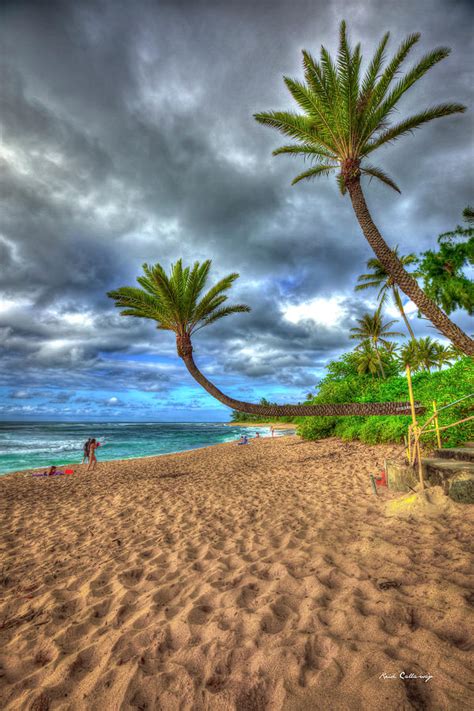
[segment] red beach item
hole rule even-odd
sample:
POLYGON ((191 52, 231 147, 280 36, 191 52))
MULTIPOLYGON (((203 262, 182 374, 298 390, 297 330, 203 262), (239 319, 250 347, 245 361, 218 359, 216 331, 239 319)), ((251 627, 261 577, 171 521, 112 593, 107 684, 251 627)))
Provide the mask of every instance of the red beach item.
POLYGON ((72 474, 75 472, 71 469, 65 469, 65 472, 64 473, 68 475, 72 474))
POLYGON ((383 486, 387 486, 387 482, 385 469, 381 471, 379 475, 375 478, 376 486, 379 487, 383 486))

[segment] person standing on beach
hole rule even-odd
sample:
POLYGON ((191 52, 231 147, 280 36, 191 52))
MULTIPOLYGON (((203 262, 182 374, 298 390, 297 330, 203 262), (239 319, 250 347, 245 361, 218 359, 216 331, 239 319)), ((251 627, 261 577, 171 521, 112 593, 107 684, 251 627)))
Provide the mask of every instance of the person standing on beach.
POLYGON ((91 438, 89 438, 85 443, 83 449, 83 457, 82 464, 84 464, 89 458, 89 452, 91 440, 91 438))
POLYGON ((89 459, 89 463, 88 467, 86 471, 89 471, 90 469, 94 469, 97 462, 96 456, 95 453, 96 450, 99 445, 95 439, 96 438, 94 438, 90 440, 89 447, 89 453, 88 455, 89 459))
POLYGON ((274 437, 274 434, 275 430, 272 424, 271 429, 271 436, 274 437))

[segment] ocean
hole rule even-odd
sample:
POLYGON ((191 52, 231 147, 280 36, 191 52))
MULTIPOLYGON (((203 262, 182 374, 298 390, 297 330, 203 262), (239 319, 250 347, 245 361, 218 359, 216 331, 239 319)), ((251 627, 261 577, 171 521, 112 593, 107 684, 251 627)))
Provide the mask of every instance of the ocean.
MULTIPOLYGON (((102 444, 97 451, 98 462, 112 460, 134 458, 178 452, 236 440, 243 434, 254 436, 257 431, 263 436, 268 436, 270 431, 269 427, 240 427, 218 423, 71 423, 26 422, 19 423, 0 422, 0 474, 27 469, 81 463, 83 455, 83 444, 90 437, 94 437, 102 444)), ((276 435, 285 434, 285 431, 277 432, 276 435)))

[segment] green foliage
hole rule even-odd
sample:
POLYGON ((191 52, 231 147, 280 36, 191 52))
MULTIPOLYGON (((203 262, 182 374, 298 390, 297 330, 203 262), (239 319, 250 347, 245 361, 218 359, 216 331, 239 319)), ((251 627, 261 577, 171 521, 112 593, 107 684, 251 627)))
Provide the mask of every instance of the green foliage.
MULTIPOLYGON (((474 265, 474 227, 465 228, 458 226, 454 231, 445 233, 438 238, 439 250, 428 250, 421 255, 419 270, 424 280, 424 286, 426 294, 443 308, 448 314, 459 307, 466 310, 471 316, 474 312, 474 282, 466 276, 464 269, 469 265, 474 265)), ((464 211, 467 221, 473 221, 469 217, 469 207, 464 211)))
POLYGON ((413 340, 401 348, 400 357, 401 364, 405 367, 409 365, 412 371, 425 370, 429 371, 433 368, 437 368, 441 369, 444 365, 451 365, 452 361, 456 359, 457 355, 456 351, 450 346, 446 346, 432 339, 430 336, 413 340))
MULTIPOLYGON (((352 353, 343 357, 341 364, 331 363, 328 374, 320 384, 318 395, 311 400, 311 404, 326 403, 371 401, 375 402, 408 400, 408 389, 405 375, 393 375, 385 379, 374 379, 367 375, 358 375, 354 365, 351 372, 352 353), (341 377, 342 369, 346 373, 341 377)), ((360 440, 369 444, 393 442, 402 442, 410 421, 408 416, 392 417, 324 417, 296 418, 298 425, 298 433, 306 439, 318 439, 334 436, 347 440, 360 440)), ((426 413, 418 418, 421 424, 432 415, 432 403, 435 398, 439 408, 474 392, 474 361, 466 356, 447 369, 431 373, 424 371, 412 376, 415 398, 426 406, 426 413)), ((442 433, 443 446, 455 446, 474 437, 474 426, 472 421, 457 426, 442 433)), ((474 413, 474 399, 468 399, 440 414, 440 426, 455 422, 474 413)), ((435 445, 434 437, 423 439, 426 444, 435 445)))

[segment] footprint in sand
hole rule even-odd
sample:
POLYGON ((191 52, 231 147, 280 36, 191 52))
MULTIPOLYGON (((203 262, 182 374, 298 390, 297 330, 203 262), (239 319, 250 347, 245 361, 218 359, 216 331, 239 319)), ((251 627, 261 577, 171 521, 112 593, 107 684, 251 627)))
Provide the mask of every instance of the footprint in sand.
POLYGON ((201 625, 205 624, 209 619, 213 609, 210 605, 204 604, 199 605, 191 609, 187 619, 190 624, 194 624, 201 625))
POLYGON ((102 620, 106 616, 109 611, 112 602, 108 599, 106 599, 93 606, 91 616, 90 614, 89 620, 92 622, 97 622, 102 620))
POLYGON ((271 612, 264 615, 260 622, 260 627, 262 631, 268 634, 276 634, 282 631, 285 626, 288 619, 290 617, 291 611, 288 607, 280 602, 270 605, 271 612))
POLYGON ((143 577, 144 573, 144 569, 140 567, 136 567, 128 570, 124 573, 118 576, 118 580, 126 587, 132 587, 136 585, 140 582, 143 577))
POLYGON ((94 669, 98 661, 98 655, 94 647, 92 646, 81 651, 75 658, 69 667, 68 676, 76 683, 94 669))
POLYGON ((258 594, 258 586, 255 584, 248 584, 250 585, 243 586, 236 600, 236 604, 241 608, 247 608, 251 606, 254 602, 258 594))

